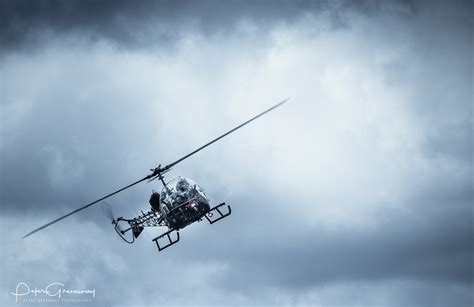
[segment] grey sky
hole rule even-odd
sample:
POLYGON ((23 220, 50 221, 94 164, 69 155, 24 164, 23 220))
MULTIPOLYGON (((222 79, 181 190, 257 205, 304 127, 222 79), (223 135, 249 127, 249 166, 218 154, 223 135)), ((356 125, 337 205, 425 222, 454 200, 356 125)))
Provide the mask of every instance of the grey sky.
MULTIPOLYGON (((1 254, 0 303, 14 305, 13 291, 20 280, 41 288, 52 282, 62 282, 70 287, 98 289, 96 300, 85 305, 294 305, 471 306, 473 277, 472 214, 473 193, 472 160, 472 102, 473 6, 467 2, 286 2, 138 2, 36 1, 1 1, 0 36, 1 118, 0 125, 1 209, 1 254), (19 239, 33 228, 146 175, 150 168, 169 163, 287 96, 293 97, 288 104, 175 167, 168 177, 186 175, 201 184, 214 203, 225 201, 233 207, 233 215, 215 225, 195 224, 181 231, 182 242, 159 254, 151 241, 154 231, 146 232, 133 247, 121 243, 98 209, 93 207, 24 240, 19 239)), ((150 190, 160 188, 157 182, 140 185, 110 199, 118 215, 132 216, 135 210, 146 209, 150 190)))

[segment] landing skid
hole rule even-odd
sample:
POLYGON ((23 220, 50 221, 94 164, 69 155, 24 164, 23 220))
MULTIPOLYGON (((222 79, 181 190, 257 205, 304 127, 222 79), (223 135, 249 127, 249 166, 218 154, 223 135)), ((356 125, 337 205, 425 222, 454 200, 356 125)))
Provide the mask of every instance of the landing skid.
POLYGON ((226 217, 231 214, 231 207, 229 206, 227 206, 227 213, 222 213, 222 211, 218 209, 226 204, 225 203, 221 203, 221 204, 210 209, 204 216, 210 224, 212 224, 226 217), (217 218, 212 219, 213 215, 217 212, 220 216, 217 218), (214 210, 214 214, 213 212, 214 210))
MULTIPOLYGON (((180 240, 179 229, 173 228, 166 232, 153 239, 157 246, 159 251, 161 251, 172 245, 176 244, 180 240), (166 237, 168 242, 160 245, 160 240, 166 237), (176 234, 176 239, 173 239, 171 235, 174 231, 176 234)), ((204 217, 211 224, 212 224, 230 215, 231 213, 231 207, 227 205, 227 212, 223 213, 220 209, 226 204, 221 202, 221 204, 212 208, 204 214, 201 218, 204 217), (216 218, 212 218, 215 214, 220 216, 216 218)))

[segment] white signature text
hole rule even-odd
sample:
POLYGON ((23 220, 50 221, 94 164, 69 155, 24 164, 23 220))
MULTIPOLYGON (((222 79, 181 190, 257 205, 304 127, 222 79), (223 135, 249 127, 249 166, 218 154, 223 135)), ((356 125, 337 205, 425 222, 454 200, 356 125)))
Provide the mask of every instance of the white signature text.
POLYGON ((42 295, 60 300, 62 296, 69 295, 87 295, 95 299, 96 289, 67 289, 64 284, 57 282, 52 283, 48 285, 44 288, 30 288, 30 286, 24 282, 19 282, 16 287, 15 292, 11 292, 11 295, 15 296, 15 301, 18 302, 18 297, 21 297, 31 295, 35 297, 42 295))

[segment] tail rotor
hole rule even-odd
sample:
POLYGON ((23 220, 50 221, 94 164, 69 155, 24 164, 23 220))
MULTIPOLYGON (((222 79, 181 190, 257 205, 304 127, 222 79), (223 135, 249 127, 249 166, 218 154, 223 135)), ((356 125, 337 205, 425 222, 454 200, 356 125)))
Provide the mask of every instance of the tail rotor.
POLYGON ((103 203, 102 201, 102 212, 105 217, 109 220, 110 220, 112 225, 114 225, 114 228, 117 233, 125 242, 129 243, 133 243, 134 241, 134 237, 128 238, 126 236, 127 231, 125 231, 122 227, 120 222, 125 222, 127 221, 122 218, 116 218, 113 212, 112 207, 109 203, 104 201, 103 203))
POLYGON ((112 224, 115 224, 116 220, 115 221, 114 216, 112 208, 110 204, 110 203, 104 201, 103 203, 102 201, 102 212, 104 216, 112 222, 112 224))

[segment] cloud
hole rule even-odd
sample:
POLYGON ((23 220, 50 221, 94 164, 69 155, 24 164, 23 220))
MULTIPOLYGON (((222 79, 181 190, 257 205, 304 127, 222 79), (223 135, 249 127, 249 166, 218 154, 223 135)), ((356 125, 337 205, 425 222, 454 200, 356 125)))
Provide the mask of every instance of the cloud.
MULTIPOLYGON (((472 304, 472 134, 472 67, 471 22, 462 5, 389 3, 377 5, 344 3, 312 14, 305 5, 281 4, 290 10, 271 9, 265 14, 264 6, 236 5, 236 12, 217 6, 209 21, 205 12, 213 3, 206 3, 195 15, 182 13, 183 27, 174 29, 180 18, 151 22, 154 3, 126 10, 128 3, 102 4, 89 19, 85 17, 90 7, 71 1, 53 11, 15 8, 8 25, 21 24, 30 15, 48 41, 35 45, 26 38, 28 31, 3 54, 1 65, 1 240, 2 302, 12 303, 9 293, 21 279, 39 286, 56 280, 80 287, 98 287, 97 305, 218 304, 427 305, 472 304), (151 240, 157 231, 148 230, 132 248, 121 243, 100 215, 100 208, 90 208, 25 240, 18 239, 31 229, 148 174, 150 168, 173 161, 287 96, 292 97, 289 103, 175 167, 170 175, 190 176, 205 188, 213 203, 225 201, 233 207, 232 216, 212 226, 200 222, 181 231, 181 243, 158 255, 151 240), (173 52, 149 48, 126 48, 134 42, 121 37, 123 29, 114 21, 121 15, 131 25, 139 14, 151 33, 173 33, 173 52), (55 20, 73 7, 74 17, 68 21, 55 20), (345 23, 334 27, 334 11, 345 23), (191 26, 207 22, 208 32, 204 26, 191 26)), ((110 199, 118 215, 129 216, 146 207, 150 191, 160 186, 155 182, 135 187, 110 199)), ((164 15, 196 9, 195 2, 166 8, 164 15)))
POLYGON ((105 40, 126 49, 137 49, 153 47, 160 49, 171 47, 190 32, 202 33, 206 35, 224 37, 238 29, 244 23, 248 23, 264 32, 279 24, 291 24, 298 21, 303 16, 328 16, 327 25, 333 29, 347 26, 346 16, 349 11, 367 15, 386 13, 411 17, 415 11, 415 5, 408 1, 392 1, 379 4, 369 1, 314 2, 278 0, 271 3, 248 1, 229 1, 224 3, 220 1, 151 1, 143 0, 132 3, 125 1, 106 1, 95 3, 74 0, 66 2, 58 1, 36 1, 32 3, 28 1, 4 1, 1 5, 1 21, 0 40, 3 52, 25 51, 34 48, 47 46, 52 38, 57 37, 67 41, 70 35, 79 35, 83 39, 90 42, 105 40))

